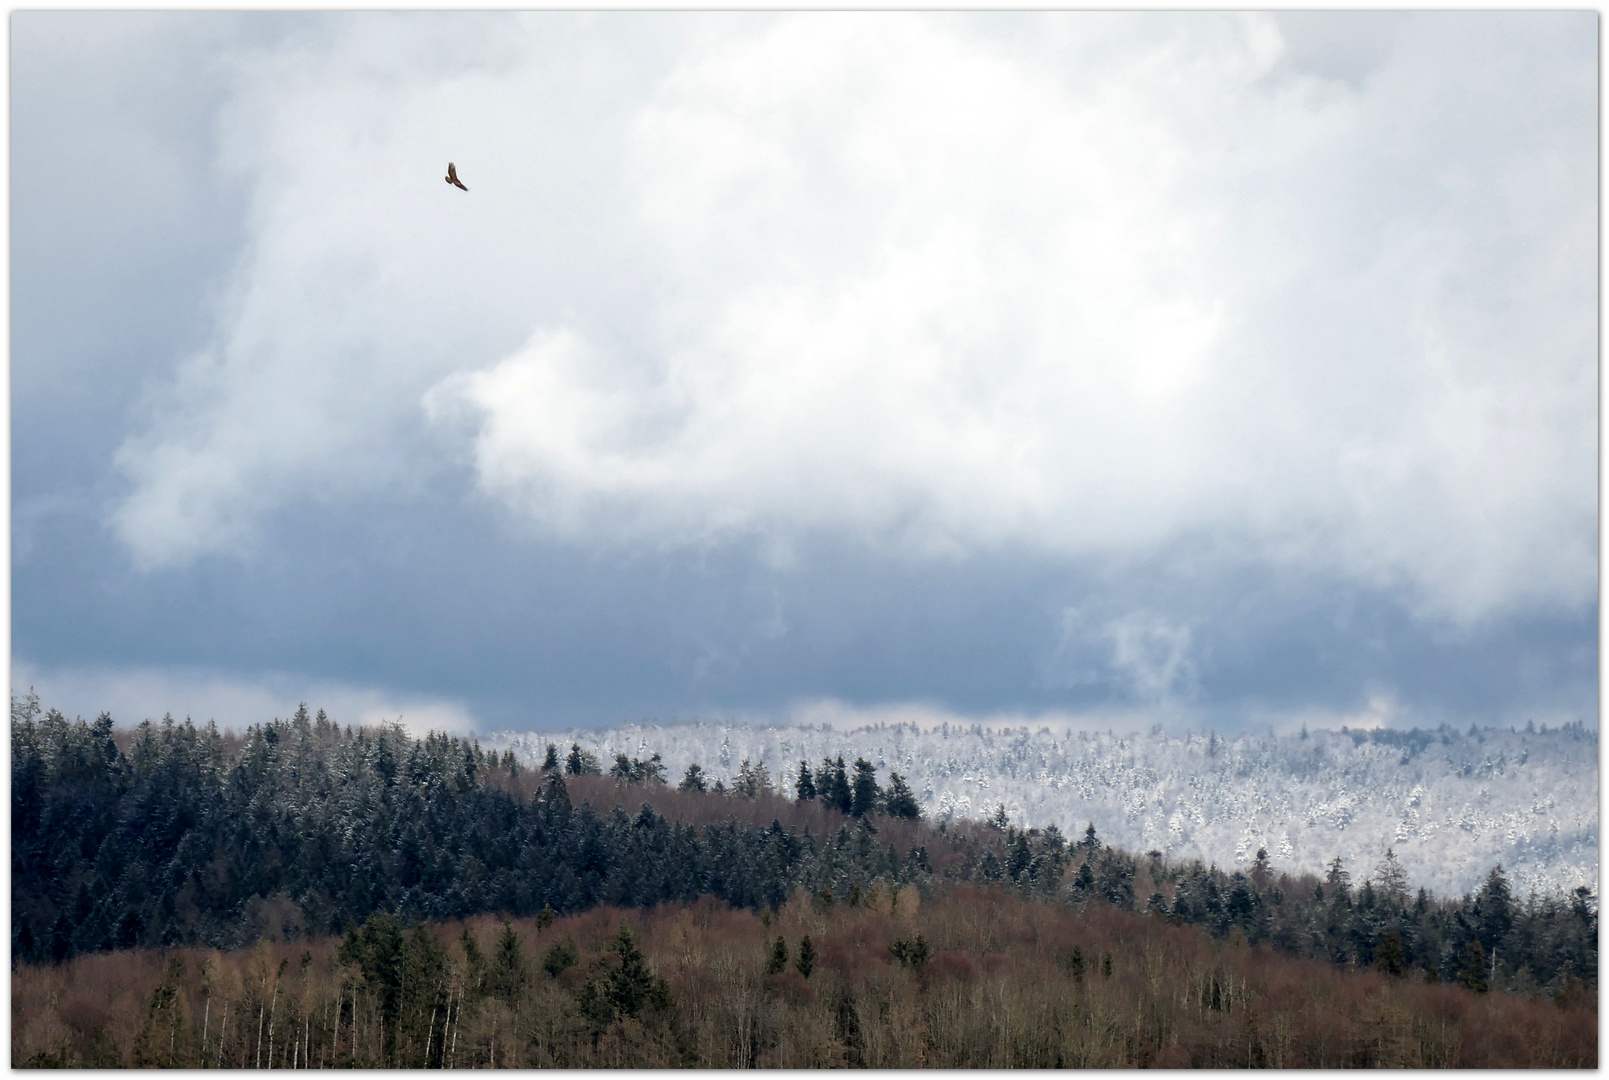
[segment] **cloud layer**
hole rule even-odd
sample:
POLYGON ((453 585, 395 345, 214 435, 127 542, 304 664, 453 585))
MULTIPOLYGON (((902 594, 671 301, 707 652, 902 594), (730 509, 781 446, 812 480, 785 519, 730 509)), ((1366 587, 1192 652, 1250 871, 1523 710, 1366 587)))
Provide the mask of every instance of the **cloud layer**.
POLYGON ((191 669, 132 667, 46 667, 14 660, 11 675, 12 693, 37 692, 43 707, 60 709, 68 717, 91 718, 106 710, 121 727, 133 727, 141 721, 171 715, 181 720, 187 717, 202 725, 214 720, 220 728, 243 732, 248 726, 292 715, 301 702, 311 711, 322 710, 342 725, 400 723, 416 737, 433 730, 460 733, 474 730, 474 720, 461 703, 435 697, 393 694, 379 689, 285 675, 248 678, 226 672, 191 669))
MULTIPOLYGON (((358 17, 235 61, 222 161, 253 184, 249 234, 211 345, 150 392, 146 427, 119 452, 129 489, 113 520, 135 557, 148 567, 249 550, 264 521, 292 502, 410 489, 461 460, 481 493, 578 545, 635 548, 831 536, 918 561, 1024 549, 1043 557, 1125 562, 1183 545, 1399 590, 1417 611, 1462 622, 1524 608, 1578 610, 1596 597, 1596 52, 1591 16, 1432 15, 1397 22, 1355 79, 1307 66, 1272 17, 805 15, 667 20, 638 16, 358 17), (439 179, 450 156, 471 192, 453 191, 439 179)), ((1103 631, 1153 698, 1188 680, 1189 628, 1141 611, 1103 631)))

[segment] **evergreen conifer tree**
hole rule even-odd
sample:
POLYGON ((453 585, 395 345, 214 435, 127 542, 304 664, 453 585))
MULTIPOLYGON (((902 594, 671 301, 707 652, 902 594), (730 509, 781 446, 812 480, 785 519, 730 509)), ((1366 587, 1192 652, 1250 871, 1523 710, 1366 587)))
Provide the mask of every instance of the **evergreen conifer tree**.
POLYGON ((767 975, 773 975, 781 973, 787 965, 788 959, 788 951, 785 938, 779 935, 772 944, 765 969, 767 975))
POLYGON ((510 922, 506 922, 493 957, 489 977, 489 988, 491 993, 512 1007, 523 992, 530 979, 518 935, 510 922))
POLYGON ((545 951, 541 963, 543 969, 549 976, 556 978, 564 971, 576 965, 580 959, 579 949, 573 939, 567 936, 562 940, 555 942, 545 951))
POLYGON ((824 759, 821 771, 817 775, 818 793, 823 802, 845 814, 850 813, 852 802, 852 793, 844 761, 841 755, 836 760, 824 759))
POLYGON ((1460 961, 1457 977, 1459 984, 1478 993, 1485 993, 1490 989, 1486 968, 1485 951, 1478 940, 1472 939, 1465 943, 1460 954, 1460 961))
POLYGON ((1008 834, 1006 867, 1008 875, 1014 880, 1019 880, 1027 870, 1031 862, 1032 854, 1026 832, 1010 830, 1008 834))
POLYGON ((1330 886, 1333 891, 1345 893, 1349 885, 1350 876, 1344 867, 1344 861, 1340 856, 1336 856, 1328 865, 1325 883, 1330 886))
POLYGON ((1376 883, 1378 892, 1384 896, 1388 902, 1400 906, 1406 902, 1408 893, 1407 886, 1407 875, 1393 849, 1389 847, 1375 870, 1373 879, 1376 883))
POLYGON ((808 979, 814 969, 816 954, 812 939, 806 934, 800 941, 798 956, 795 962, 795 967, 804 978, 808 979))
POLYGON ((1266 848, 1260 846, 1256 853, 1251 873, 1251 880, 1260 888, 1266 887, 1272 877, 1271 863, 1266 848))
POLYGON ((896 939, 890 946, 890 952, 900 963, 902 967, 920 967, 932 955, 923 935, 918 933, 914 939, 896 939))
POLYGON ((802 801, 808 801, 816 799, 817 791, 813 777, 806 761, 802 759, 799 764, 799 770, 796 785, 797 798, 802 801))
POLYGON ((629 929, 622 923, 610 948, 619 960, 618 966, 612 967, 607 978, 607 994, 609 1002, 618 1013, 634 1017, 646 1007, 664 1008, 670 1003, 669 987, 664 980, 655 978, 647 967, 646 960, 629 929))
POLYGON ((763 761, 752 763, 746 757, 741 763, 739 773, 732 788, 734 794, 747 798, 756 798, 762 793, 770 790, 771 780, 768 769, 763 761))
POLYGON ((566 760, 566 772, 573 775, 601 774, 601 768, 595 756, 581 749, 578 743, 573 743, 571 750, 566 760))
POLYGON ((561 817, 567 816, 571 808, 569 793, 562 776, 557 770, 548 774, 548 779, 543 789, 542 798, 543 807, 549 814, 561 817))
POLYGON ((1502 864, 1497 864, 1489 873, 1481 888, 1476 895, 1474 911, 1482 945, 1496 948, 1502 946, 1513 924, 1514 910, 1510 888, 1502 864))
POLYGON ((1388 975, 1395 976, 1402 976, 1407 968, 1407 957, 1400 936, 1394 931, 1388 931, 1383 935, 1379 944, 1375 951, 1375 966, 1388 975))
POLYGON ((696 762, 688 765, 683 777, 678 786, 678 790, 703 792, 707 790, 708 786, 702 767, 696 762))
POLYGON ((876 781, 874 766, 863 758, 857 758, 854 763, 855 776, 853 782, 850 812, 853 816, 862 817, 876 810, 881 802, 882 793, 876 781))
MULTIPOLYGON (((437 1016, 443 1012, 446 1004, 447 974, 447 956, 435 934, 425 923, 421 922, 409 933, 404 943, 403 960, 401 1021, 415 1051, 422 1056, 406 1063, 412 1065, 428 1064, 422 1058, 425 1048, 434 1041, 433 1035, 437 1016)), ((304 955, 304 967, 311 963, 311 953, 304 955)))
POLYGON ((921 815, 921 808, 907 782, 899 773, 891 771, 889 785, 884 798, 884 811, 892 817, 917 820, 921 815))
POLYGON ((398 1020, 401 1014, 404 971, 404 936, 396 919, 388 912, 383 911, 368 920, 362 927, 348 932, 338 952, 339 961, 362 970, 365 985, 380 1006, 379 1012, 385 1032, 385 1051, 388 1059, 394 1050, 398 1020))
POLYGON ((656 750, 646 761, 638 760, 633 762, 633 778, 641 783, 650 784, 662 784, 666 782, 666 771, 660 754, 656 750))

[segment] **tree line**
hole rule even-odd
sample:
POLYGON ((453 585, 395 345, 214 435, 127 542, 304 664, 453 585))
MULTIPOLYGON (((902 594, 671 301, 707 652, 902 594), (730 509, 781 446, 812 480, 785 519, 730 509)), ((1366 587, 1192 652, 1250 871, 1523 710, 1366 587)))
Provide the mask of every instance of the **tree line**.
POLYGON ((763 765, 745 761, 729 784, 694 765, 672 786, 658 757, 618 756, 608 773, 583 749, 551 747, 535 769, 456 737, 343 727, 302 707, 291 719, 256 725, 237 738, 171 718, 119 733, 108 716, 74 722, 25 697, 12 701, 12 957, 31 963, 59 963, 86 952, 199 944, 224 949, 345 932, 385 913, 404 927, 498 911, 517 918, 571 914, 604 905, 638 909, 708 897, 753 911, 774 909, 796 893, 852 904, 871 892, 972 881, 1081 911, 1112 909, 1203 930, 1212 937, 1416 981, 1559 995, 1596 982, 1597 900, 1588 888, 1566 895, 1515 897, 1500 866, 1471 895, 1447 899, 1412 889, 1390 851, 1361 883, 1337 859, 1324 875, 1280 873, 1263 852, 1243 871, 1104 846, 1093 824, 1074 842, 1054 827, 1016 829, 1000 810, 991 821, 928 825, 902 776, 891 774, 885 787, 865 759, 800 762, 785 799, 763 765))
MULTIPOLYGON (((853 780, 841 755, 824 759, 813 773, 807 760, 800 760, 793 789, 799 802, 816 801, 851 817, 861 818, 874 812, 897 818, 913 820, 921 816, 920 806, 904 776, 891 771, 886 791, 877 781, 875 765, 859 756, 853 763, 853 780)), ((699 762, 690 763, 677 786, 677 790, 729 794, 751 798, 774 789, 768 766, 744 758, 730 788, 722 777, 711 779, 699 762)), ((608 775, 618 781, 641 784, 667 782, 661 757, 656 751, 645 760, 618 753, 608 775)), ((578 776, 601 774, 601 767, 596 757, 573 742, 562 767, 567 775, 578 776)), ((560 769, 559 747, 551 743, 546 745, 542 772, 552 772, 560 769)), ((502 766, 517 775, 519 767, 511 751, 505 751, 502 766)))

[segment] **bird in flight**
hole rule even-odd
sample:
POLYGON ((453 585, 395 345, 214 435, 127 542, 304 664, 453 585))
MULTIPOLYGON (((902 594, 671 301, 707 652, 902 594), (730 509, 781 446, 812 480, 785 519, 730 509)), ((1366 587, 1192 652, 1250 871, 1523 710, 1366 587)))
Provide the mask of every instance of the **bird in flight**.
POLYGON ((447 174, 444 180, 449 184, 455 186, 465 191, 469 190, 458 178, 454 164, 449 162, 447 168, 447 174))

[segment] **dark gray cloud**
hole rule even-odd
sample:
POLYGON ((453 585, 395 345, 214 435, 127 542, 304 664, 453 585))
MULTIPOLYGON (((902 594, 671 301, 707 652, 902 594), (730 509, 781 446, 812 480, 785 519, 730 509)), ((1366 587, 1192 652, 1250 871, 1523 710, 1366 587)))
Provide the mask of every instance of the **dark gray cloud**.
MULTIPOLYGON (((1390 598, 1341 581, 1270 575, 1260 566, 1221 567, 1183 578, 1170 560, 1117 572, 1019 556, 920 566, 832 543, 810 548, 790 570, 777 571, 754 551, 599 556, 521 534, 500 512, 443 494, 406 504, 295 508, 276 519, 264 554, 247 561, 211 557, 181 571, 132 572, 113 538, 92 522, 56 517, 14 588, 15 650, 39 668, 159 669, 176 664, 258 680, 272 673, 299 673, 309 684, 384 687, 398 700, 458 701, 483 725, 554 727, 695 716, 786 715, 796 706, 823 698, 869 706, 913 701, 962 716, 1123 713, 1236 729, 1346 721, 1384 695, 1394 723, 1505 723, 1593 716, 1596 694, 1596 626, 1590 616, 1502 620, 1477 631, 1435 632, 1390 598), (1137 612, 1166 627, 1187 627, 1187 677, 1163 685, 1120 657, 1110 627, 1137 612), (1068 611, 1080 612, 1082 632, 1067 634, 1068 611)), ((281 710, 312 693, 289 686, 281 710)), ((146 710, 190 708, 182 701, 147 703, 146 710)))
POLYGON ((927 19, 16 14, 13 18, 13 651, 19 671, 83 710, 248 709, 319 688, 365 715, 403 708, 492 727, 909 703, 962 716, 1021 714, 1246 726, 1596 716, 1595 21, 1577 16, 927 19), (438 191, 450 155, 472 191, 438 191), (941 105, 962 142, 922 123, 941 105), (998 146, 989 108, 1018 118, 998 146))

